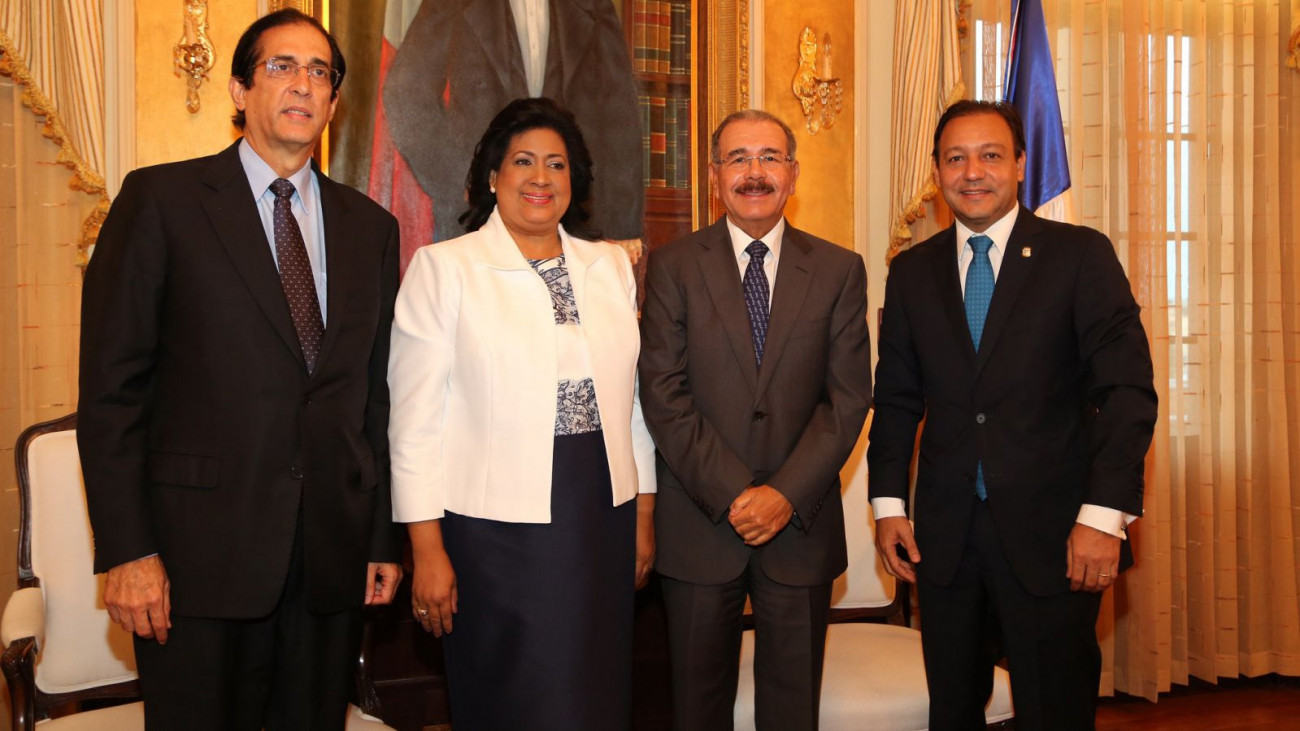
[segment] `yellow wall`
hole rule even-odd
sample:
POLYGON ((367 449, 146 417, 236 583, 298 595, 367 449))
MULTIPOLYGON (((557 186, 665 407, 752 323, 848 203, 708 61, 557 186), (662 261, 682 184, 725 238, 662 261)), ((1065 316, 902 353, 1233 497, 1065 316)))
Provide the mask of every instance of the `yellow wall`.
POLYGON ((209 3, 209 36, 215 48, 214 67, 200 89, 201 111, 191 114, 185 106, 187 82, 174 71, 172 50, 183 32, 183 4, 177 0, 136 0, 136 121, 137 131, 136 166, 140 167, 214 153, 225 147, 238 136, 230 122, 234 109, 227 90, 231 56, 240 34, 256 18, 257 0, 209 3))
POLYGON ((764 50, 763 107, 786 121, 795 131, 801 170, 796 194, 787 208, 788 217, 795 226, 848 248, 854 246, 854 119, 853 100, 854 78, 854 0, 763 0, 762 46, 764 50), (833 73, 840 78, 844 89, 843 107, 832 128, 811 135, 808 131, 799 102, 792 92, 792 83, 799 59, 798 48, 799 34, 805 26, 811 26, 820 42, 824 33, 831 32, 833 73))

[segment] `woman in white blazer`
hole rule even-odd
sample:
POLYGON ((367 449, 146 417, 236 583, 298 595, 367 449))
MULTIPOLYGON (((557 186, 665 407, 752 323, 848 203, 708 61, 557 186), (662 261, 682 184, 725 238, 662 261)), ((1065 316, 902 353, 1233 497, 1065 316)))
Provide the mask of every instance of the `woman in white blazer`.
POLYGON ((635 377, 639 348, 634 277, 627 254, 585 229, 593 164, 572 115, 547 98, 512 101, 491 123, 476 149, 467 181, 470 210, 460 219, 470 234, 417 251, 398 294, 390 362, 393 519, 408 524, 414 553, 413 611, 426 629, 444 638, 452 714, 458 729, 618 729, 630 726, 633 594, 653 565, 654 448, 641 416, 635 377))

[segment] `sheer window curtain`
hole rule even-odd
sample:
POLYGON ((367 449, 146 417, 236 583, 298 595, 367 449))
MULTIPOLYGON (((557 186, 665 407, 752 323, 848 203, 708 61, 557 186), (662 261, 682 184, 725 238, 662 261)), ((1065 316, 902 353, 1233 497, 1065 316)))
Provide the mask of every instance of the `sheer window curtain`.
MULTIPOLYGON (((1120 691, 1153 699, 1175 682, 1273 673, 1300 675, 1300 273, 1300 185, 1300 72, 1287 66, 1288 40, 1300 23, 1300 3, 1295 0, 1124 2, 1120 0, 1045 0, 1070 158, 1076 221, 1109 234, 1129 275, 1151 341, 1162 414, 1147 465, 1145 516, 1130 531, 1138 562, 1106 597, 1099 627, 1105 659, 1102 693, 1120 691)), ((1000 98, 1010 1, 972 0, 966 74, 974 97, 1000 98)))

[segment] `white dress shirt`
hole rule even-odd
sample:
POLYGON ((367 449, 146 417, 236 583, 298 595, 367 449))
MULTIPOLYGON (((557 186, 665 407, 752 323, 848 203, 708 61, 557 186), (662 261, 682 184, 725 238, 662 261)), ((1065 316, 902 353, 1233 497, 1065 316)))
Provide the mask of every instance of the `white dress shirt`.
MULTIPOLYGON (((964 298, 967 272, 974 253, 968 242, 972 236, 981 233, 993 240, 989 252, 995 284, 1009 239, 1021 207, 1015 206, 1012 210, 982 232, 974 232, 958 220, 955 225, 956 231, 958 268, 960 284, 964 298)), ((1121 538, 1126 538, 1125 527, 1137 517, 1115 509, 1091 504, 1082 504, 1076 522, 1121 538)), ((870 500, 875 519, 906 516, 905 501, 899 498, 881 497, 870 500)))
POLYGON ((533 97, 541 97, 543 89, 549 41, 549 0, 510 0, 511 10, 514 18, 520 46, 529 95, 533 97))
MULTIPOLYGON (((782 217, 776 225, 759 239, 768 247, 769 251, 763 261, 763 268, 768 281, 768 302, 770 311, 772 294, 774 290, 780 252, 785 226, 785 221, 782 217)), ((751 258, 746 249, 755 240, 737 226, 727 217, 726 222, 742 283, 751 258)))

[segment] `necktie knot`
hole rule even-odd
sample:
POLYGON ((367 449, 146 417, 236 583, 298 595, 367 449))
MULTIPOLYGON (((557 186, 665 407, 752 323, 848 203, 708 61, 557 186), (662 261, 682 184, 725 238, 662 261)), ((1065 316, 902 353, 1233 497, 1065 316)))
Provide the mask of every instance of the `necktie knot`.
POLYGON ((765 257, 769 250, 767 246, 760 240, 756 240, 747 246, 745 250, 753 260, 755 260, 761 265, 765 257))
POLYGON ((986 235, 978 234, 968 238, 968 243, 976 256, 987 256, 988 253, 993 243, 992 239, 986 235))
POLYGON ((291 181, 281 178, 271 183, 270 188, 274 195, 279 199, 286 199, 291 198, 296 191, 295 187, 291 181))

